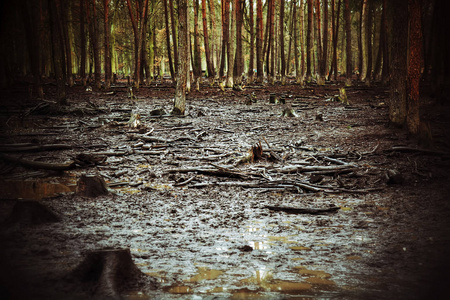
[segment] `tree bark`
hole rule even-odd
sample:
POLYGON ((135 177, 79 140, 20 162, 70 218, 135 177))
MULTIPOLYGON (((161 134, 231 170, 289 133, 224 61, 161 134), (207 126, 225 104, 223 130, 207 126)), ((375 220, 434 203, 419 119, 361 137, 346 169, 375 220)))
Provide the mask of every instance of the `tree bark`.
POLYGON ((98 38, 99 38, 97 21, 97 16, 96 1, 92 0, 90 3, 92 15, 92 17, 90 21, 91 30, 90 31, 91 41, 93 50, 94 62, 94 79, 96 88, 99 89, 101 88, 101 63, 99 49, 99 45, 98 38))
POLYGON ((370 86, 373 78, 372 71, 372 54, 373 56, 372 49, 372 29, 373 23, 372 25, 373 19, 373 4, 372 0, 368 0, 367 15, 365 31, 366 39, 367 58, 366 73, 365 82, 367 86, 370 86))
POLYGON ((328 53, 328 0, 323 0, 323 41, 322 56, 323 54, 320 73, 320 77, 322 78, 319 80, 325 84, 325 81, 327 69, 328 53))
POLYGON ((244 0, 235 0, 236 32, 236 44, 235 61, 233 71, 233 77, 234 85, 241 85, 242 81, 242 76, 244 67, 243 64, 243 60, 242 37, 243 15, 243 9, 244 0))
POLYGON ((352 46, 351 27, 351 17, 349 4, 349 0, 344 0, 345 7, 344 8, 345 29, 346 37, 346 80, 345 85, 347 86, 351 86, 352 84, 352 51, 351 44, 352 46))
POLYGON ((359 22, 357 38, 358 40, 358 69, 357 80, 360 81, 362 77, 363 69, 363 60, 364 56, 363 45, 363 35, 362 31, 363 23, 364 16, 368 16, 365 8, 367 7, 367 1, 369 0, 361 0, 359 6, 360 4, 359 11, 359 22))
POLYGON ((173 110, 171 114, 178 115, 185 115, 186 91, 186 87, 188 68, 188 19, 187 4, 187 0, 179 0, 178 7, 179 11, 178 34, 179 32, 178 41, 179 57, 178 64, 178 68, 176 86, 176 91, 173 110))
MULTIPOLYGON (((178 59, 179 59, 177 43, 176 24, 174 14, 174 5, 173 0, 169 0, 170 9, 170 13, 172 28, 172 41, 174 52, 174 57, 175 73, 179 72, 178 71, 178 59)), ((167 29, 168 31, 168 26, 167 29)))
MULTIPOLYGON (((296 83, 301 83, 302 74, 301 71, 299 62, 298 47, 298 34, 297 21, 296 23, 297 17, 297 3, 294 4, 293 19, 293 23, 294 29, 293 27, 294 33, 294 55, 295 65, 296 79, 296 83)), ((302 13, 301 10, 300 13, 302 13)))
POLYGON ((193 69, 195 78, 198 80, 202 77, 201 54, 200 49, 200 43, 199 41, 200 37, 198 20, 199 8, 199 0, 194 0, 194 45, 193 54, 194 52, 193 69))
POLYGON ((408 69, 408 94, 407 111, 406 122, 408 130, 411 134, 416 134, 419 132, 420 120, 419 108, 420 94, 420 86, 422 62, 422 17, 421 0, 408 0, 410 17, 409 20, 409 34, 408 69))
POLYGON ((212 64, 210 48, 208 31, 207 22, 206 9, 207 11, 206 4, 206 0, 202 0, 202 18, 203 28, 204 40, 205 54, 207 67, 208 77, 213 77, 215 76, 214 71, 213 64, 212 64))
POLYGON ((80 8, 80 21, 79 19, 80 25, 80 75, 83 87, 84 86, 86 86, 86 41, 85 20, 85 0, 80 0, 79 4, 80 8))
POLYGON ((312 77, 311 65, 312 61, 312 53, 313 49, 312 45, 313 43, 312 39, 313 23, 313 0, 309 0, 307 1, 308 9, 308 19, 306 43, 306 68, 306 81, 309 82, 311 81, 312 77))
POLYGON ((340 14, 341 0, 338 1, 337 8, 336 17, 335 14, 336 9, 335 6, 335 0, 332 0, 332 21, 333 29, 332 27, 333 37, 333 55, 332 59, 331 70, 329 76, 331 80, 331 76, 333 73, 334 80, 337 80, 338 71, 337 66, 337 46, 338 40, 339 26, 340 14))
POLYGON ((285 40, 284 33, 284 24, 285 4, 285 0, 280 0, 280 16, 279 23, 280 33, 279 40, 280 47, 281 70, 281 84, 285 86, 286 76, 286 60, 285 55, 284 38, 285 40))
POLYGON ((257 82, 262 83, 264 78, 263 61, 262 43, 263 39, 263 21, 262 4, 262 0, 256 0, 257 2, 257 7, 256 28, 256 52, 257 74, 257 82))
MULTIPOLYGON (((224 70, 225 72, 225 65, 228 49, 227 51, 228 46, 229 36, 229 14, 230 0, 223 0, 222 3, 222 41, 221 62, 220 67, 219 74, 221 78, 225 75, 224 70)), ((226 67, 229 68, 229 66, 226 67)))
POLYGON ((316 30, 317 34, 315 38, 316 39, 317 51, 317 64, 319 66, 315 69, 319 75, 319 79, 317 82, 319 85, 323 85, 324 81, 320 80, 322 77, 321 73, 323 56, 322 52, 322 48, 321 27, 321 19, 320 6, 320 2, 319 0, 315 0, 315 7, 317 23, 316 30))
POLYGON ((110 35, 109 12, 109 4, 110 0, 104 0, 104 60, 105 82, 105 89, 107 89, 108 90, 111 86, 111 58, 110 39, 110 35))
POLYGON ((396 29, 391 31, 392 35, 392 46, 391 79, 389 103, 389 118, 391 123, 397 126, 404 126, 406 118, 407 84, 407 54, 408 32, 408 0, 397 0, 395 1, 388 1, 389 5, 389 10, 391 23, 390 27, 396 29))
POLYGON ((236 18, 232 16, 235 16, 235 9, 236 11, 235 5, 231 2, 230 1, 232 9, 232 13, 230 13, 231 20, 231 24, 230 27, 231 31, 229 35, 227 46, 227 76, 225 86, 231 88, 234 86, 233 78, 234 62, 234 50, 235 52, 234 46, 235 34, 234 36, 235 30, 235 24, 236 18))
POLYGON ((170 73, 173 81, 175 81, 175 74, 172 59, 171 49, 170 42, 169 23, 168 18, 169 20, 167 4, 167 0, 164 0, 163 3, 164 7, 165 19, 165 25, 166 41, 167 53, 168 51, 169 67, 170 73))
POLYGON ((248 81, 249 83, 253 82, 254 78, 254 55, 255 49, 254 51, 255 46, 255 42, 254 23, 254 9, 253 0, 249 0, 249 25, 250 37, 249 54, 250 58, 248 72, 248 81))

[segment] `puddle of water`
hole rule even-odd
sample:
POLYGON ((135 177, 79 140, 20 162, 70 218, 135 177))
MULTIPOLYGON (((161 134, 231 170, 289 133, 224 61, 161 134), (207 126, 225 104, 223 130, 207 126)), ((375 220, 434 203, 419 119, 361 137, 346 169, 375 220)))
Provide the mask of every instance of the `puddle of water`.
POLYGON ((13 181, 0 181, 0 199, 16 199, 39 200, 56 196, 60 194, 69 193, 74 193, 76 190, 76 186, 75 182, 71 182, 71 180, 63 179, 63 183, 51 181, 53 179, 47 179, 43 180, 35 180, 13 181))
POLYGON ((220 276, 220 275, 224 273, 223 271, 210 269, 202 267, 198 267, 198 274, 192 277, 185 281, 188 282, 198 282, 204 280, 213 280, 220 276))

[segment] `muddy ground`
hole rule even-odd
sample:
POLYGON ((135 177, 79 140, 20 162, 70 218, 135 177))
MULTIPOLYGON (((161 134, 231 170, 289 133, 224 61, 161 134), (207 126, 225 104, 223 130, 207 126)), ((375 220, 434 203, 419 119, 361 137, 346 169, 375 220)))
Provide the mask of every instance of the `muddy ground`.
MULTIPOLYGON (((2 269, 0 296, 13 299, 110 298, 99 290, 96 282, 75 278, 73 271, 92 251, 108 249, 129 249, 133 262, 149 280, 129 287, 119 287, 117 296, 133 299, 436 299, 448 295, 450 240, 448 222, 450 215, 449 193, 448 106, 437 105, 432 98, 423 97, 423 119, 431 125, 433 136, 432 145, 420 145, 403 130, 388 125, 387 88, 357 86, 347 89, 350 106, 333 100, 341 85, 329 83, 324 87, 288 85, 271 87, 249 86, 242 91, 222 90, 206 84, 187 96, 186 117, 170 117, 175 89, 170 84, 161 82, 139 89, 136 100, 128 98, 126 86, 119 84, 111 89, 112 93, 86 90, 79 86, 69 89, 69 107, 61 110, 51 103, 27 101, 24 85, 5 91, 1 111, 1 149, 0 236, 2 269), (59 222, 35 222, 36 218, 14 216, 14 206, 23 199, 36 200, 57 215, 59 222), (96 197, 86 197, 77 192, 76 184, 82 174, 96 175, 105 179, 111 193, 96 197), (52 171, 20 166, 9 161, 10 157, 50 163, 77 162, 72 170, 52 171), (321 214, 295 214, 273 210, 267 206, 321 209, 340 207, 338 211, 321 214), (287 105, 269 103, 270 93, 285 96, 287 105), (140 114, 140 125, 135 129, 129 121, 132 114, 140 114), (294 117, 281 116, 284 109, 293 107, 294 117), (89 154, 97 160, 82 160, 80 154, 89 154), (41 145, 60 145, 46 148, 41 145)), ((55 87, 50 84, 45 87, 46 97, 51 100, 55 87)))

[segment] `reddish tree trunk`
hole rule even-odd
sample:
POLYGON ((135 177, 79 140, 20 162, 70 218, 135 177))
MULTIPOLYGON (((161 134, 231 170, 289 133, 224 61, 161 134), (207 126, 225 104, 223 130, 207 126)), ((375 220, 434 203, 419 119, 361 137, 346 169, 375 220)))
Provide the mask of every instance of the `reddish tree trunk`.
POLYGON ((351 27, 351 17, 350 13, 349 0, 344 0, 345 7, 344 12, 345 27, 346 39, 346 86, 350 86, 351 85, 352 73, 352 51, 351 44, 352 46, 351 27))
POLYGON ((311 64, 313 46, 312 48, 313 40, 312 42, 313 21, 313 0, 309 0, 307 1, 308 9, 308 19, 306 47, 307 48, 306 52, 306 67, 307 65, 306 74, 306 78, 307 82, 310 82, 312 77, 311 64))
POLYGON ((264 73, 263 68, 263 54, 262 50, 263 28, 263 23, 262 4, 262 0, 257 0, 257 7, 256 28, 256 50, 257 72, 257 81, 259 82, 263 82, 264 73))
POLYGON ((215 76, 214 71, 213 64, 212 64, 209 40, 206 12, 206 0, 202 0, 202 18, 203 24, 204 42, 206 61, 207 65, 208 77, 213 77, 215 76))
POLYGON ((169 20, 167 4, 167 0, 164 0, 163 3, 164 7, 165 19, 165 24, 166 30, 165 28, 166 38, 166 45, 168 54, 169 64, 169 68, 171 76, 173 81, 175 81, 175 74, 172 59, 171 49, 170 42, 169 23, 168 18, 169 20))
POLYGON ((254 15, 253 4, 253 0, 249 0, 249 20, 250 40, 250 45, 249 49, 250 55, 249 67, 248 72, 249 82, 253 82, 254 72, 254 49, 255 45, 254 26, 254 15))

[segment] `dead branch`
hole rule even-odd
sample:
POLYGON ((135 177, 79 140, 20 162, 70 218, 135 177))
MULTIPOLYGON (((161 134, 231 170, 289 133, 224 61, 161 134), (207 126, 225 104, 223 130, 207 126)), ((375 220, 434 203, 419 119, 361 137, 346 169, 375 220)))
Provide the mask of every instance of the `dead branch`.
POLYGON ((266 208, 273 211, 280 211, 292 214, 309 214, 316 215, 330 213, 336 212, 341 208, 336 206, 335 206, 327 208, 298 208, 282 206, 266 206, 263 208, 266 208))
POLYGON ((52 163, 33 161, 20 158, 17 158, 13 156, 0 153, 0 159, 2 159, 8 162, 19 164, 25 167, 27 167, 35 169, 40 169, 51 170, 60 171, 73 169, 75 167, 75 163, 74 161, 70 161, 65 163, 60 164, 58 163, 52 163))

